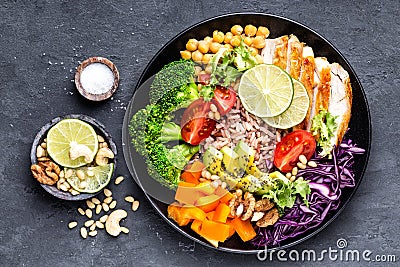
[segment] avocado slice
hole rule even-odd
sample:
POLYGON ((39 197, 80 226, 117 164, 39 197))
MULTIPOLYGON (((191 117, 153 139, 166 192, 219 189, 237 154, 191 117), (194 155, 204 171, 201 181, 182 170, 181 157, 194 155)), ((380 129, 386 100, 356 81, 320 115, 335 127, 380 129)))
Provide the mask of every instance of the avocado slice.
POLYGON ((208 171, 213 174, 219 175, 224 172, 224 170, 222 166, 223 156, 223 155, 220 151, 215 148, 211 146, 205 151, 205 152, 203 156, 203 162, 205 165, 208 171))
POLYGON ((225 146, 220 150, 223 154, 223 161, 226 171, 235 176, 238 176, 239 168, 239 157, 237 153, 234 150, 227 146, 225 146))
POLYGON ((239 155, 238 164, 239 173, 241 173, 240 177, 241 176, 246 172, 248 168, 250 168, 253 164, 256 151, 247 144, 242 140, 240 140, 234 149, 234 153, 235 152, 239 155))
POLYGON ((237 185, 237 187, 243 189, 241 190, 246 191, 252 193, 253 193, 261 189, 262 187, 261 181, 257 178, 254 176, 250 174, 248 174, 242 178, 237 185))

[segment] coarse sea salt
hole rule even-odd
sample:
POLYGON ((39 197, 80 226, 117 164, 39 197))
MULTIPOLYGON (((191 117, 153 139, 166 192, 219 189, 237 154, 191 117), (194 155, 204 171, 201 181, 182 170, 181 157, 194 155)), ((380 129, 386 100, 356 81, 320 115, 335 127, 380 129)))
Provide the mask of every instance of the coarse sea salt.
POLYGON ((82 86, 88 93, 95 94, 102 94, 108 92, 112 88, 114 81, 114 75, 111 69, 106 65, 102 63, 91 63, 84 68, 80 75, 80 81, 82 86))

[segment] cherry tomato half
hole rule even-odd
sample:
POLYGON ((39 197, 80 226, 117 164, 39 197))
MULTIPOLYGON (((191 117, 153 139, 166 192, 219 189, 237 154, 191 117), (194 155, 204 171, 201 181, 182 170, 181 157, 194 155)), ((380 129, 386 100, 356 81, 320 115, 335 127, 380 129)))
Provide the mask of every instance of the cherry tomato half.
POLYGON ((216 121, 207 117, 210 109, 211 102, 205 102, 202 97, 191 103, 188 108, 184 112, 181 121, 181 134, 184 141, 188 143, 193 145, 197 145, 204 139, 210 136, 216 125, 216 121))
POLYGON ((232 109, 236 102, 236 92, 232 89, 220 86, 216 86, 214 93, 213 101, 217 107, 219 112, 221 116, 225 115, 232 109))
POLYGON ((313 136, 308 131, 302 130, 296 130, 283 137, 281 141, 276 146, 274 158, 274 164, 277 168, 283 172, 290 172, 296 165, 299 160, 299 156, 303 155, 309 160, 315 152, 316 146, 316 142, 313 136))

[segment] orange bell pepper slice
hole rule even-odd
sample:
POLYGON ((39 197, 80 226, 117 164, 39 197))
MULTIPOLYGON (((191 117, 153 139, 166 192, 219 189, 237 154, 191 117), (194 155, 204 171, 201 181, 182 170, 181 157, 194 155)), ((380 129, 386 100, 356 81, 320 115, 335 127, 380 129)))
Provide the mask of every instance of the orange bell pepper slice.
POLYGON ((202 221, 206 219, 206 214, 204 211, 197 207, 193 206, 184 206, 181 208, 182 216, 185 218, 187 218, 191 220, 197 220, 202 221))
POLYGON ((230 210, 229 206, 224 203, 219 203, 215 211, 215 213, 212 220, 216 222, 225 223, 226 223, 228 216, 230 212, 230 210))
POLYGON ((205 213, 215 210, 219 203, 219 196, 212 194, 212 195, 201 197, 196 201, 196 206, 203 210, 205 213))
POLYGON ((235 230, 243 241, 246 242, 252 239, 256 236, 256 233, 250 221, 251 220, 248 220, 244 221, 237 217, 231 221, 231 222, 235 230))
POLYGON ((181 207, 175 204, 172 204, 167 207, 168 217, 172 219, 180 226, 187 226, 190 221, 190 219, 186 218, 183 215, 182 217, 181 207))
POLYGON ((229 225, 216 222, 207 220, 204 220, 201 226, 200 233, 200 235, 205 238, 218 241, 223 242, 228 238, 229 234, 229 225))

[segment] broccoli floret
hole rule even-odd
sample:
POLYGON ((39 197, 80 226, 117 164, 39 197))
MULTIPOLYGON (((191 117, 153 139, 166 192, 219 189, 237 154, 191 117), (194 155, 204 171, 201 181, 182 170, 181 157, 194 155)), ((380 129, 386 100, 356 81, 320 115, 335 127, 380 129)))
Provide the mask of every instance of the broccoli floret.
POLYGON ((181 127, 175 123, 173 122, 168 122, 163 125, 161 132, 160 140, 162 143, 166 143, 172 141, 176 141, 183 140, 181 134, 181 127))
POLYGON ((194 62, 190 60, 178 60, 180 61, 175 61, 168 64, 160 71, 156 74, 154 79, 151 85, 149 94, 150 98, 150 103, 154 103, 159 101, 159 99, 163 98, 164 94, 173 88, 179 87, 190 83, 194 81, 195 71, 194 66, 194 62))
POLYGON ((149 175, 162 184, 171 188, 176 188, 182 168, 199 148, 187 144, 181 145, 168 149, 162 142, 177 141, 180 139, 180 127, 174 123, 169 121, 173 118, 172 112, 191 101, 198 98, 198 92, 197 87, 194 83, 172 88, 164 93, 160 99, 152 104, 147 105, 145 109, 141 109, 132 117, 129 129, 133 144, 135 148, 145 159, 148 166, 149 175))

